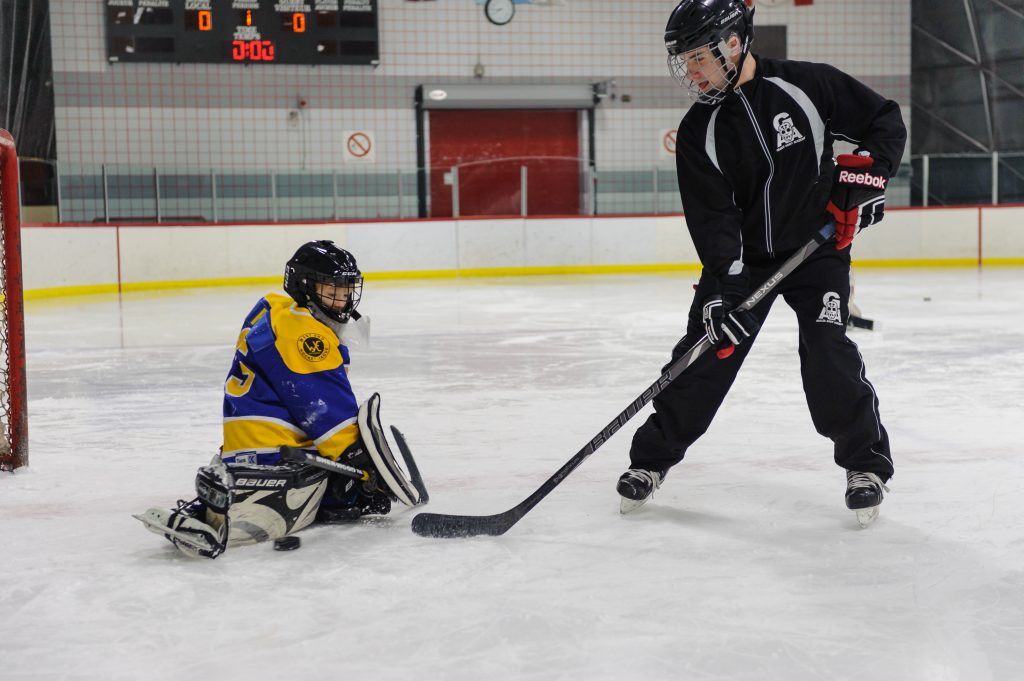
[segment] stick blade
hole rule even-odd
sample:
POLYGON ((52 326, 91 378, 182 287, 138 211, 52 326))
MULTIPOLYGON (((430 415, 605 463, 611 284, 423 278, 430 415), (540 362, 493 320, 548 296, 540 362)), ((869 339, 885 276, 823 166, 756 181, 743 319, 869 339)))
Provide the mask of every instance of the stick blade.
POLYGON ((410 481, 417 490, 419 494, 419 502, 415 505, 426 505, 429 501, 429 495, 421 474, 408 446, 403 434, 393 425, 390 427, 398 448, 404 460, 409 471, 410 481))
POLYGON ((434 538, 457 538, 483 535, 496 536, 504 534, 514 523, 517 518, 509 518, 506 513, 488 516, 449 515, 434 513, 420 513, 413 518, 411 526, 414 533, 420 536, 434 538))
POLYGON ((848 322, 851 327, 864 329, 867 330, 874 330, 874 320, 868 319, 851 314, 848 322))

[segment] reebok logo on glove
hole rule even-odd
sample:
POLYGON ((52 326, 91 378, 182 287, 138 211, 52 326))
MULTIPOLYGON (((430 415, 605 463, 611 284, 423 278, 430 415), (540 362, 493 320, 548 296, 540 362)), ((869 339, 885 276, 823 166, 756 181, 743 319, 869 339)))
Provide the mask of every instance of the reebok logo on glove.
POLYGON ((889 178, 888 169, 884 163, 879 163, 869 155, 864 154, 843 154, 838 157, 830 199, 826 206, 826 211, 830 213, 836 227, 836 249, 843 249, 849 246, 858 230, 880 221, 884 215, 885 189, 889 178))
POLYGON ((840 170, 838 177, 838 182, 845 184, 858 184, 869 187, 872 187, 884 190, 886 187, 887 179, 883 177, 866 173, 853 173, 847 170, 840 170))

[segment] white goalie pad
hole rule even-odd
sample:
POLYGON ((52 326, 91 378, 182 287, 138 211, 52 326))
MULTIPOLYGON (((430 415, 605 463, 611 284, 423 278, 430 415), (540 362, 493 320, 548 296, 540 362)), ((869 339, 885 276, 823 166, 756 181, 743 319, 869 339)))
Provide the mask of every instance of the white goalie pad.
POLYGON ((256 466, 236 465, 230 466, 233 478, 232 502, 228 514, 229 525, 228 548, 273 540, 299 531, 313 523, 328 484, 327 472, 307 466, 294 464, 278 466, 256 466))
POLYGON ((375 393, 359 407, 358 424, 362 440, 371 458, 382 481, 387 488, 399 501, 408 506, 416 506, 420 501, 420 494, 405 471, 396 459, 385 435, 379 419, 380 395, 375 393))

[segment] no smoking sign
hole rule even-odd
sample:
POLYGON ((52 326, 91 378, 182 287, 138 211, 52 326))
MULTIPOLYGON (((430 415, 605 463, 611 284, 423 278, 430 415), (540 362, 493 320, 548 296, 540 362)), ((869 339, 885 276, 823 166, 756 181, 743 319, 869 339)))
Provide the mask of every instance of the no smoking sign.
POLYGON ((662 130, 659 139, 659 155, 663 157, 669 157, 674 158, 676 153, 677 129, 662 130))
POLYGON ((375 162, 376 156, 376 146, 373 132, 361 131, 349 130, 351 131, 343 131, 344 149, 343 159, 347 163, 356 163, 375 162))

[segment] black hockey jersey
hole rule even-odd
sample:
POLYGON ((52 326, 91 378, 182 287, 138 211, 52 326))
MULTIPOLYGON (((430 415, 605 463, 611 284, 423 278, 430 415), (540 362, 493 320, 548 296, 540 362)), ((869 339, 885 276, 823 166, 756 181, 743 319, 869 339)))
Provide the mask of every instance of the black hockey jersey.
POLYGON ((679 125, 676 159, 679 187, 688 228, 704 268, 718 277, 737 272, 738 262, 765 262, 786 255, 806 243, 812 234, 830 219, 825 210, 831 188, 833 172, 833 141, 838 138, 855 144, 894 174, 904 151, 906 131, 897 102, 887 100, 852 77, 827 64, 757 58, 755 77, 716 105, 694 104, 679 125))

